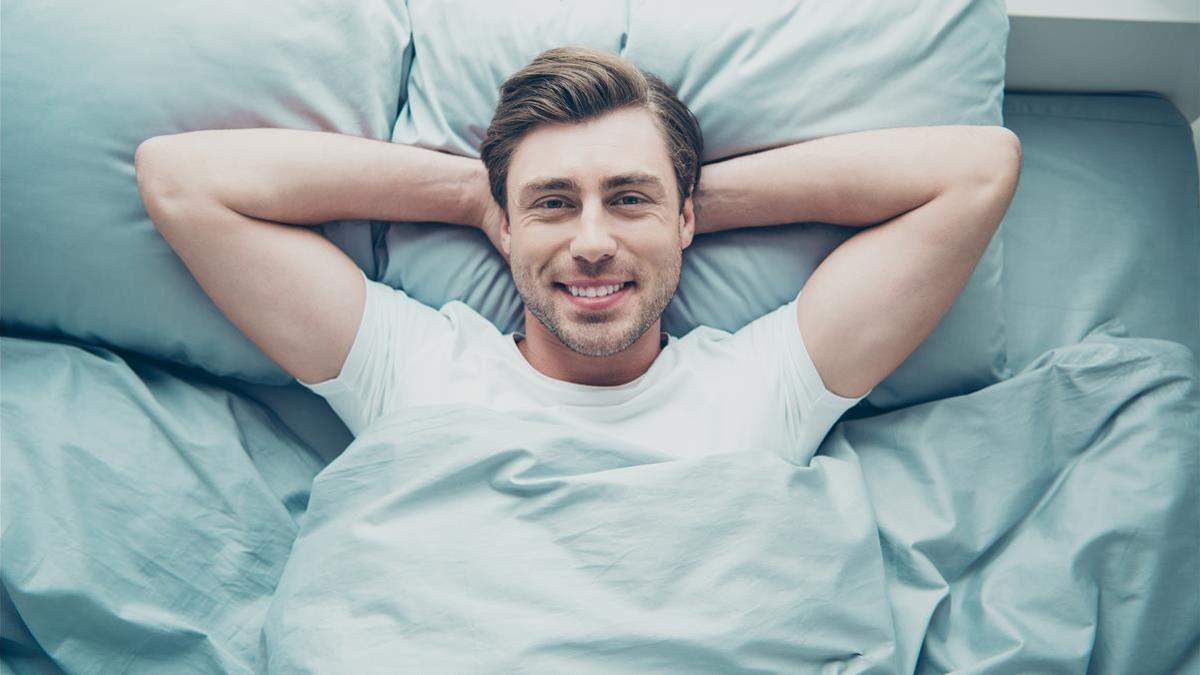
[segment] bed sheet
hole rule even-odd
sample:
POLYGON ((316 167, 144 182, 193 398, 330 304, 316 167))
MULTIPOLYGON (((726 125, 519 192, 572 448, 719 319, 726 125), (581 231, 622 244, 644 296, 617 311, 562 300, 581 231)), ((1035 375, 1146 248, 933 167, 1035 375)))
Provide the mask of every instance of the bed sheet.
POLYGON ((1200 199, 1195 152, 1189 123, 1170 101, 1156 94, 1036 94, 1008 92, 1004 104, 1005 122, 1023 141, 1023 170, 1017 192, 1001 227, 1005 256, 1002 278, 1008 362, 1014 373, 1047 349, 1076 342, 1092 328, 1113 318, 1120 319, 1132 336, 1158 338, 1178 342, 1200 355, 1200 199))
POLYGON ((4 450, 0 546, 6 613, 0 631, 4 672, 313 672, 323 666, 358 672, 422 665, 426 672, 492 672, 518 663, 531 672, 629 672, 630 667, 662 672, 816 672, 839 662, 846 672, 1179 672, 1200 667, 1200 539, 1196 530, 1200 508, 1200 396, 1193 353, 1175 342, 1112 336, 1124 330, 1113 322, 1077 344, 1046 352, 1013 378, 970 394, 836 425, 808 468, 752 452, 669 462, 660 451, 470 411, 409 410, 381 429, 363 435, 330 465, 250 399, 96 349, 7 338, 0 341, 5 379, 0 435, 4 450), (441 628, 438 640, 413 641, 431 628, 441 628), (599 592, 607 604, 587 605, 599 592))

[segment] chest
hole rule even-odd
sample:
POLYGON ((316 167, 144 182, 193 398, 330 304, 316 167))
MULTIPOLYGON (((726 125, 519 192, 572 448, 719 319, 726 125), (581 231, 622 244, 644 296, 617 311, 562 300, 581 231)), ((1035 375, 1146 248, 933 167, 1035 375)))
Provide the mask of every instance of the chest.
POLYGON ((479 405, 505 414, 592 430, 632 443, 683 457, 697 457, 729 452, 766 450, 776 452, 786 449, 794 435, 788 431, 795 426, 779 394, 741 369, 715 361, 675 368, 631 389, 602 391, 560 386, 537 379, 505 359, 473 354, 447 362, 427 364, 427 372, 413 372, 422 385, 405 387, 404 399, 392 402, 393 406, 449 404, 479 405))

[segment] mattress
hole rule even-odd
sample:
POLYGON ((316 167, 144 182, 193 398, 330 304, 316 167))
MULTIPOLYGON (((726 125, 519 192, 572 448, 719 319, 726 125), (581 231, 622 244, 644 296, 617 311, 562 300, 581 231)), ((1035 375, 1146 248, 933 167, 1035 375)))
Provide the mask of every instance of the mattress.
POLYGON ((1019 369, 1044 350, 1076 341, 1095 325, 1117 319, 1132 335, 1172 340, 1200 354, 1200 210, 1196 159, 1189 123, 1170 101, 1155 94, 1034 94, 1009 92, 1004 103, 1005 122, 1022 140, 1024 161, 1021 182, 1001 228, 1004 243, 1003 290, 1009 368, 1019 369))

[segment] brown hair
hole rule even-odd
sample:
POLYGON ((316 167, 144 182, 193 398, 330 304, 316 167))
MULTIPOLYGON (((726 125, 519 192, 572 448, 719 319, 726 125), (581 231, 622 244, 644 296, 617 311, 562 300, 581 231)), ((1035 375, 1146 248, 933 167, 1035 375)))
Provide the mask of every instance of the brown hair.
POLYGON ((641 70, 617 55, 586 47, 562 47, 544 51, 501 85, 498 105, 481 147, 481 158, 487 169, 492 196, 507 213, 506 184, 510 162, 517 144, 530 129, 543 123, 578 123, 621 108, 639 107, 652 114, 664 138, 674 169, 682 209, 684 200, 699 184, 703 141, 700 126, 695 116, 665 83, 655 75, 641 70))

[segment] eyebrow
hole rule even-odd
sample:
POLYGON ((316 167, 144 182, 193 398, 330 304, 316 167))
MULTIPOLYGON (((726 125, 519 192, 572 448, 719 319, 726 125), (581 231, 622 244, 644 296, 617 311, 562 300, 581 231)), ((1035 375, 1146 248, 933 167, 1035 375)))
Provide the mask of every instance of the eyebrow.
MULTIPOLYGON (((526 183, 520 191, 520 201, 524 203, 534 196, 543 192, 558 190, 579 192, 579 184, 571 178, 553 177, 535 179, 526 183)), ((661 193, 665 192, 665 187, 662 180, 655 175, 642 172, 633 172, 611 176, 605 179, 602 185, 605 190, 609 190, 621 187, 640 186, 655 189, 661 193)))

